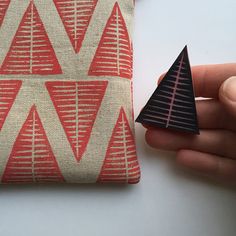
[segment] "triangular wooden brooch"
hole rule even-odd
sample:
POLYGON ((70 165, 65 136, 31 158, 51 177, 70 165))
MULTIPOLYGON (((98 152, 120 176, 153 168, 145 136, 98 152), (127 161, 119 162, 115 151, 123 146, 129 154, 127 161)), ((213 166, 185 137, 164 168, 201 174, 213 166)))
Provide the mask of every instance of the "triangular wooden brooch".
POLYGON ((190 133, 199 134, 194 92, 193 87, 191 70, 188 55, 187 45, 180 54, 163 79, 135 121, 137 122, 151 126, 156 127, 171 129, 178 131, 188 132, 190 133))

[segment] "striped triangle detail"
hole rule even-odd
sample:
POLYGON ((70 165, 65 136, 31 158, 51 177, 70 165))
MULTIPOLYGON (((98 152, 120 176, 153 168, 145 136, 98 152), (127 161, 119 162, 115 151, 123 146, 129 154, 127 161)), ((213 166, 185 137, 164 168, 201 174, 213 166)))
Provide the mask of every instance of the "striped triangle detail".
POLYGON ((24 15, 14 38, 11 45, 8 53, 2 65, 0 70, 0 74, 38 74, 43 75, 58 74, 62 74, 61 68, 58 61, 54 51, 51 43, 48 37, 45 29, 33 1, 31 1, 24 15))
POLYGON ((0 28, 2 24, 7 10, 10 3, 10 0, 0 0, 0 28))
POLYGON ((153 126, 171 129, 198 134, 199 132, 196 109, 194 93, 192 81, 191 69, 188 57, 187 47, 185 47, 178 57, 161 82, 145 106, 136 120, 138 122, 153 126))
POLYGON ((22 82, 17 80, 0 80, 0 132, 2 128, 8 114, 15 100, 21 86, 22 82))
POLYGON ((54 0, 55 5, 64 25, 66 31, 69 37, 75 51, 77 53, 79 52, 86 33, 88 27, 97 3, 97 0, 82 0, 84 1, 78 0, 54 0))
POLYGON ((113 10, 104 30, 101 40, 99 44, 94 58, 91 64, 89 72, 89 76, 116 76, 124 78, 131 79, 132 77, 132 50, 128 32, 126 26, 125 21, 123 17, 118 3, 115 3, 113 10))
POLYGON ((128 183, 133 184, 139 182, 140 176, 140 170, 137 158, 136 151, 135 142, 133 134, 131 130, 125 113, 123 108, 121 108, 118 119, 114 128, 109 144, 104 162, 99 176, 97 182, 113 182, 128 183))
POLYGON ((13 149, 11 153, 4 172, 2 179, 2 183, 20 183, 43 182, 63 182, 64 179, 60 171, 56 160, 53 153, 42 124, 35 106, 33 106, 30 111, 28 116, 19 133, 14 144, 13 149))
POLYGON ((77 82, 47 82, 46 86, 48 90, 55 108, 63 127, 69 141, 75 157, 78 162, 80 161, 85 151, 92 131, 93 126, 106 90, 108 82, 106 81, 81 81, 77 82))

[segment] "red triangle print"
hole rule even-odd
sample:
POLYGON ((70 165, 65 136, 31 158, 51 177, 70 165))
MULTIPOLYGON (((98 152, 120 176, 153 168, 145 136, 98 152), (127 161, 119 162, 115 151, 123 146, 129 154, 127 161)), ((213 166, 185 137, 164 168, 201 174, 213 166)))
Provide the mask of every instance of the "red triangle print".
POLYGON ((103 98, 107 87, 107 81, 80 81, 78 82, 47 82, 46 85, 57 112, 66 134, 74 153, 75 157, 79 163, 80 159, 81 161, 82 156, 86 149, 95 120, 103 98))
POLYGON ((89 76, 117 76, 129 79, 133 78, 132 77, 132 53, 130 41, 128 33, 125 22, 118 4, 117 2, 114 7, 111 15, 107 23, 100 42, 94 58, 91 64, 89 72, 89 76))
POLYGON ((0 132, 2 128, 6 118, 15 100, 17 94, 20 88, 22 83, 21 81, 13 80, 0 80, 0 132))
POLYGON ((100 174, 98 178, 98 182, 118 182, 135 183, 139 182, 140 174, 140 170, 139 165, 137 160, 135 144, 134 138, 131 130, 125 113, 122 107, 120 113, 111 138, 109 144, 103 166, 100 174))
POLYGON ((82 45, 82 43, 92 16, 97 3, 97 0, 82 0, 84 1, 78 0, 54 0, 55 5, 61 18, 64 25, 66 31, 68 35, 76 53, 78 53, 79 52, 82 45))
POLYGON ((48 182, 63 182, 64 179, 60 171, 56 160, 52 151, 48 140, 38 114, 34 105, 31 109, 27 119, 22 127, 17 137, 3 175, 2 180, 3 183, 15 183, 48 182))
POLYGON ((9 5, 10 4, 10 0, 0 0, 0 27, 1 27, 3 20, 9 5))
POLYGON ((57 74, 62 74, 61 68, 55 54, 37 10, 32 0, 31 1, 24 15, 14 38, 9 51, 4 61, 0 70, 0 74, 38 74, 42 75, 57 74))

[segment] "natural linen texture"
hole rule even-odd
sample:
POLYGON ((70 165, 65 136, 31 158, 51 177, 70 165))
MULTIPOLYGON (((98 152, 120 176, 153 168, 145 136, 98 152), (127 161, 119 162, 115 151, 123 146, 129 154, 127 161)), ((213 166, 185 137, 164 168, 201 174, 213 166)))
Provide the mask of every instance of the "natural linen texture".
POLYGON ((132 101, 132 53, 131 30, 134 0, 0 0, 0 177, 1 183, 61 182, 79 183, 112 182, 138 183, 140 175, 140 171, 136 155, 133 124, 132 101))

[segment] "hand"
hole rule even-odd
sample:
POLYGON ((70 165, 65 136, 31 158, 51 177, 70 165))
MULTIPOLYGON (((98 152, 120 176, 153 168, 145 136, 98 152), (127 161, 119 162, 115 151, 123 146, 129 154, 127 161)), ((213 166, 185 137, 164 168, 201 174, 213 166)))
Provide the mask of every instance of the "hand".
POLYGON ((200 135, 194 135, 171 131, 163 129, 159 129, 147 127, 146 140, 149 145, 155 148, 167 150, 172 150, 177 152, 176 158, 178 163, 216 179, 225 181, 236 184, 236 64, 224 64, 220 65, 197 66, 192 68, 194 88, 196 97, 203 97, 212 99, 196 101, 196 106, 198 115, 198 119, 200 131, 200 135))

